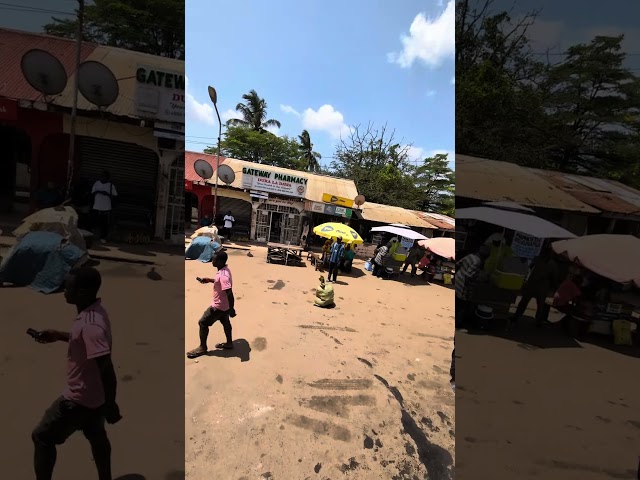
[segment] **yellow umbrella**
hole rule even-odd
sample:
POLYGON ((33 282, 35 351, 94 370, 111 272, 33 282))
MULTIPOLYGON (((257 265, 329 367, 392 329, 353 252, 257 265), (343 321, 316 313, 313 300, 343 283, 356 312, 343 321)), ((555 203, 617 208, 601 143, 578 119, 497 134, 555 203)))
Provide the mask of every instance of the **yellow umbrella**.
POLYGON ((333 240, 337 240, 337 237, 341 237, 344 243, 349 244, 362 244, 364 242, 357 232, 350 227, 341 223, 331 222, 319 225, 314 228, 313 232, 315 235, 333 240))

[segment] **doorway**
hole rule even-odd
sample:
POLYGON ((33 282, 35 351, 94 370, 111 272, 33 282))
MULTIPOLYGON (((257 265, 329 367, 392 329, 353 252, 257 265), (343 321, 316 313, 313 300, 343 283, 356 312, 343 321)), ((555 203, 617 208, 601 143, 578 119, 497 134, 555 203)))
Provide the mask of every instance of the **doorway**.
POLYGON ((277 212, 271 212, 270 232, 269 239, 270 243, 281 243, 282 239, 283 223, 284 217, 283 213, 277 212))
POLYGON ((0 142, 3 146, 3 153, 0 157, 0 212, 11 212, 20 211, 25 214, 30 200, 31 180, 31 140, 28 134, 21 129, 0 125, 0 142))

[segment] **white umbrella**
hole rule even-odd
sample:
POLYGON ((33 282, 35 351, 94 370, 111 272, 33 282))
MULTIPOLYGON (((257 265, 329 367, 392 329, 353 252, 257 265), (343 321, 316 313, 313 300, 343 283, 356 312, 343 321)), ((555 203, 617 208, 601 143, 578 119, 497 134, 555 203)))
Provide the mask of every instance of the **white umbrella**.
POLYGON ((375 227, 370 230, 373 232, 383 232, 390 233, 396 235, 413 240, 424 240, 429 238, 425 236, 408 228, 403 228, 390 225, 386 225, 388 226, 375 227))
POLYGON ((553 223, 533 215, 518 212, 485 207, 471 207, 471 208, 456 209, 456 220, 464 219, 481 221, 487 223, 500 226, 504 228, 517 231, 535 237, 543 239, 557 239, 576 238, 576 235, 558 226, 553 223))

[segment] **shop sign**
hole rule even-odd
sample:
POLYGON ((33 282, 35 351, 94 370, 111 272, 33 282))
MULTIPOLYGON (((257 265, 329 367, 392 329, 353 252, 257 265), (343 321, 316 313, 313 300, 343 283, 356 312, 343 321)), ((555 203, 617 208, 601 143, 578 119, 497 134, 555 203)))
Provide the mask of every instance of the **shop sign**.
POLYGON ((263 201, 263 203, 294 208, 299 211, 302 211, 304 208, 304 203, 292 200, 270 197, 263 201))
POLYGON ((330 204, 341 207, 352 208, 354 203, 354 200, 325 193, 324 193, 321 200, 325 203, 330 204))
POLYGON ((0 120, 16 121, 17 117, 17 103, 16 101, 4 98, 0 98, 0 120))
POLYGON ((171 71, 143 65, 139 65, 136 71, 136 115, 143 117, 151 117, 157 120, 184 124, 185 110, 185 79, 184 72, 171 71))
POLYGON ((245 167, 242 168, 242 188, 299 198, 305 198, 308 180, 306 177, 284 174, 267 170, 245 167))
POLYGON ((402 236, 400 241, 403 248, 408 250, 409 249, 412 247, 415 242, 415 240, 409 238, 403 237, 402 236))
POLYGON ((528 235, 521 232, 515 232, 511 247, 514 256, 528 259, 532 259, 538 256, 542 248, 545 239, 543 239, 528 235))
POLYGON ((352 210, 348 208, 340 207, 333 205, 314 202, 313 201, 311 210, 316 213, 322 213, 328 215, 335 216, 339 216, 347 218, 352 218, 352 210))

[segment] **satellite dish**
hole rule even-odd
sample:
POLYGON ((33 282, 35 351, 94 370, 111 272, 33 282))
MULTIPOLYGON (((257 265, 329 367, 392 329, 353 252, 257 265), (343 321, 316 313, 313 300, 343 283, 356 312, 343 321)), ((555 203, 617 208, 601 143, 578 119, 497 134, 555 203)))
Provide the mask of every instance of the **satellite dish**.
POLYGON ((213 168, 207 161, 202 159, 197 159, 194 164, 194 169, 197 174, 205 181, 210 179, 213 175, 213 168))
POLYGON ((218 178, 224 182, 225 184, 230 185, 235 179, 235 173, 232 168, 228 165, 223 164, 219 166, 218 171, 218 178))
POLYGON ((99 107, 107 107, 113 104, 117 100, 119 93, 119 86, 116 77, 108 67, 101 63, 94 61, 86 61, 79 66, 78 73, 78 87, 81 94, 91 103, 99 107))
POLYGON ((355 197, 354 202, 358 207, 364 204, 365 203, 365 199, 364 195, 359 195, 355 197))
POLYGON ((46 51, 38 49, 33 49, 28 51, 22 56, 21 63, 21 68, 23 75, 29 84, 36 90, 45 96, 51 96, 60 94, 66 87, 68 78, 64 67, 60 61, 50 53, 46 51))

